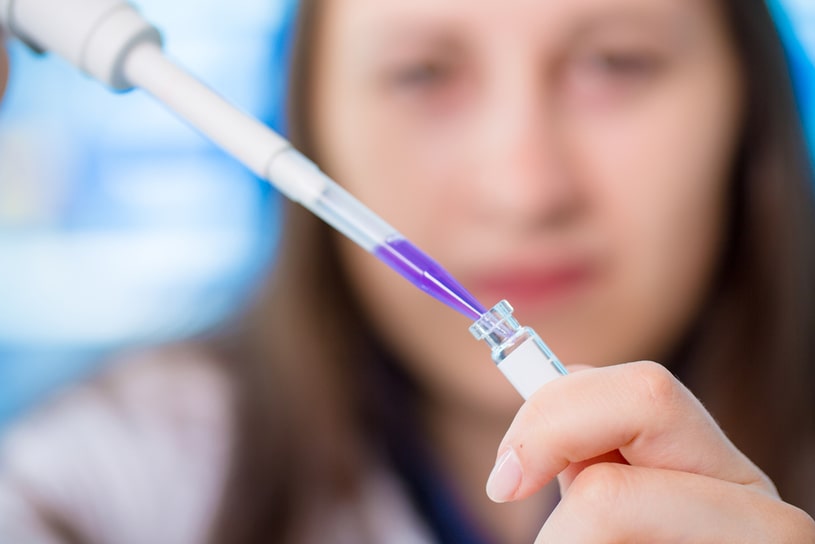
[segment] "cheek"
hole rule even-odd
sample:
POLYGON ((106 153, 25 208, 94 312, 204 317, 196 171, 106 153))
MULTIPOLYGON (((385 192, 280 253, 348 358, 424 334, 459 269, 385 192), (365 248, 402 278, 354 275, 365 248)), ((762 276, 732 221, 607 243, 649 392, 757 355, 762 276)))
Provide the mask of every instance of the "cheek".
POLYGON ((321 166, 355 196, 404 234, 434 256, 443 255, 443 248, 434 249, 432 245, 439 235, 446 236, 441 228, 458 225, 456 214, 462 214, 461 206, 456 205, 462 194, 462 183, 468 179, 468 163, 472 161, 466 138, 461 137, 467 123, 461 117, 440 119, 414 114, 410 108, 366 79, 349 77, 338 68, 342 61, 326 66, 326 79, 332 92, 319 94, 316 106, 316 116, 320 121, 316 131, 316 147, 320 150, 321 166))
POLYGON ((613 307, 617 317, 606 330, 610 347, 619 346, 619 354, 609 349, 607 356, 621 360, 664 357, 674 345, 702 304, 712 279, 723 242, 727 212, 727 190, 738 127, 739 109, 721 97, 722 90, 715 88, 706 91, 703 87, 686 90, 682 96, 672 96, 624 122, 595 123, 582 137, 593 158, 585 174, 593 183, 598 212, 596 218, 608 234, 613 253, 614 294, 607 299, 609 309, 613 307))
POLYGON ((331 123, 337 127, 330 139, 331 145, 323 146, 327 153, 326 162, 331 174, 353 194, 409 238, 421 244, 422 249, 434 254, 434 248, 427 246, 425 242, 443 234, 438 223, 448 226, 458 224, 453 216, 460 208, 456 205, 456 195, 460 195, 456 181, 464 178, 449 142, 458 142, 456 138, 442 138, 437 133, 418 130, 409 123, 401 123, 393 115, 374 106, 356 108, 359 114, 353 121, 331 123))
POLYGON ((727 144, 731 139, 729 134, 725 140, 712 136, 716 129, 700 134, 699 128, 675 119, 666 119, 665 124, 671 126, 672 130, 653 130, 647 125, 627 133, 616 132, 616 139, 607 146, 601 163, 604 174, 598 173, 597 180, 603 180, 598 189, 609 204, 607 211, 610 221, 619 226, 631 240, 624 246, 650 253, 679 272, 694 265, 695 247, 717 238, 724 214, 726 188, 731 154, 727 144))

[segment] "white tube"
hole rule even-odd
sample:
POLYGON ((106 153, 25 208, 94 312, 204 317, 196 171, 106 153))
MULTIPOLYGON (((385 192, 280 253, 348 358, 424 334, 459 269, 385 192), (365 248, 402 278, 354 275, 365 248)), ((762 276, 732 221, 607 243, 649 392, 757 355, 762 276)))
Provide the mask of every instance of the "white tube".
POLYGON ((547 383, 568 373, 564 367, 533 329, 521 326, 513 316, 513 308, 506 300, 502 300, 472 324, 469 330, 476 339, 486 341, 491 348, 491 355, 500 370, 525 400, 547 383))
POLYGON ((525 400, 526 400, 545 384, 563 375, 565 371, 558 365, 553 364, 550 358, 541 346, 540 341, 534 338, 527 338, 508 355, 496 364, 499 369, 525 400))

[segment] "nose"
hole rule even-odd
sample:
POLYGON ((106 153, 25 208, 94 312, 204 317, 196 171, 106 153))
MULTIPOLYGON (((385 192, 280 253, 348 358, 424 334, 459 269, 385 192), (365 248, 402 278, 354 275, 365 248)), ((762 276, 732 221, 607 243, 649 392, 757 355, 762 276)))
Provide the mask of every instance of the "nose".
POLYGON ((562 227, 575 218, 580 207, 579 189, 568 166, 569 160, 565 129, 554 108, 554 101, 547 101, 545 89, 534 77, 511 76, 505 74, 484 98, 478 128, 476 132, 470 184, 473 209, 481 221, 494 227, 496 221, 515 230, 542 230, 562 227))

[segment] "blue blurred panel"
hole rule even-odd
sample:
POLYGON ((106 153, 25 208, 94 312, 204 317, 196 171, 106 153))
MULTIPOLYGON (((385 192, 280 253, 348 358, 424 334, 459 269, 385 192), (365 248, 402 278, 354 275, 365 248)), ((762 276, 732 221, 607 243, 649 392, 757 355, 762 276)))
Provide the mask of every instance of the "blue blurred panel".
POLYGON ((809 52, 811 56, 815 53, 815 4, 810 0, 780 0, 780 3, 785 9, 788 14, 789 19, 795 31, 805 50, 809 52))
MULTIPOLYGON (((107 351, 132 344, 165 341, 202 331, 228 315, 268 265, 278 230, 277 197, 271 189, 139 91, 117 96, 91 81, 56 57, 37 57, 19 44, 11 44, 12 78, 0 114, 0 425, 58 384, 89 369, 107 351)), ((285 81, 281 65, 288 42, 279 31, 294 3, 286 1, 145 0, 136 2, 143 13, 165 33, 168 54, 243 109, 277 125, 285 81)))
POLYGON ((796 88, 802 115, 807 126, 810 148, 815 157, 815 3, 811 0, 770 0, 769 4, 774 13, 775 18, 783 36, 795 78, 796 88))

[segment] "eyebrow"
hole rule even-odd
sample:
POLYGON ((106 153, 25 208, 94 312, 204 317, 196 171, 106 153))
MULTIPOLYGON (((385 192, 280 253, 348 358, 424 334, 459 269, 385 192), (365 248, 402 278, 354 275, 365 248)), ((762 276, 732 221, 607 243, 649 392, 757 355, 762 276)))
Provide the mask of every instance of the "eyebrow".
MULTIPOLYGON (((556 41, 576 42, 605 32, 647 29, 649 33, 661 37, 665 37, 677 43, 685 43, 692 38, 691 27, 687 16, 680 16, 677 10, 667 10, 647 5, 608 6, 600 11, 591 8, 590 13, 574 12, 569 18, 571 19, 559 35, 551 35, 556 41)), ((395 19, 377 27, 374 32, 365 32, 366 38, 357 42, 360 49, 365 51, 365 56, 376 57, 397 53, 403 49, 419 48, 426 51, 441 51, 454 52, 460 48, 464 40, 460 25, 456 19, 451 17, 440 20, 430 20, 419 17, 411 17, 406 20, 395 19)))
POLYGON ((405 21, 399 21, 385 32, 380 31, 373 35, 368 43, 380 47, 389 47, 399 45, 431 44, 439 46, 448 46, 454 44, 458 41, 455 37, 459 32, 459 25, 454 22, 441 23, 436 21, 431 22, 405 21))
POLYGON ((578 22, 574 28, 569 31, 567 39, 576 40, 611 30, 617 31, 629 29, 634 29, 638 30, 647 29, 650 33, 679 42, 685 42, 692 37, 691 28, 688 17, 678 16, 676 12, 666 13, 647 7, 632 6, 624 8, 610 8, 603 12, 589 15, 578 22))
POLYGON ((461 52, 465 44, 458 26, 453 22, 440 23, 436 21, 430 22, 419 22, 413 21, 401 21, 391 26, 386 33, 379 29, 357 42, 358 58, 378 63, 383 62, 389 62, 402 56, 409 57, 418 54, 441 54, 454 56, 461 52))

